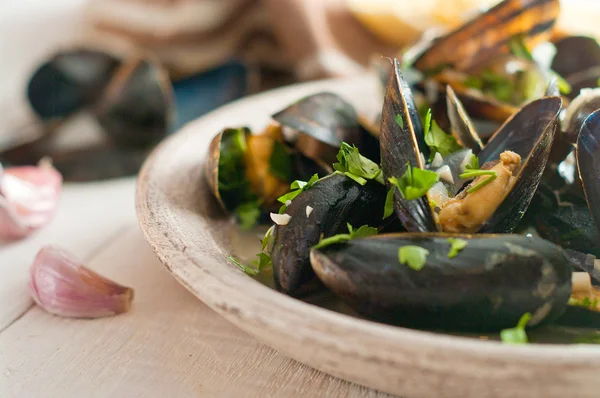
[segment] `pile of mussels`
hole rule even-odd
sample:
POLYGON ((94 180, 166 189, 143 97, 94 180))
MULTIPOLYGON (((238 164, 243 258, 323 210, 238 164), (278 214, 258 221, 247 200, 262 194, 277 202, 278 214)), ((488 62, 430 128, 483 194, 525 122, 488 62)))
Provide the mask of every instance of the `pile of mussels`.
POLYGON ((252 134, 248 128, 227 128, 212 140, 206 176, 216 198, 246 229, 271 218, 276 224, 266 233, 257 268, 241 267, 252 274, 272 264, 275 288, 296 297, 324 285, 362 315, 381 321, 413 327, 454 331, 498 331, 526 321, 528 327, 551 324, 598 328, 600 307, 594 286, 600 279, 595 257, 600 254, 600 92, 600 45, 592 38, 562 35, 552 30, 559 11, 559 0, 506 0, 446 35, 417 44, 391 63, 382 111, 376 123, 366 122, 345 100, 330 92, 308 96, 273 115, 273 123, 261 134, 252 134))

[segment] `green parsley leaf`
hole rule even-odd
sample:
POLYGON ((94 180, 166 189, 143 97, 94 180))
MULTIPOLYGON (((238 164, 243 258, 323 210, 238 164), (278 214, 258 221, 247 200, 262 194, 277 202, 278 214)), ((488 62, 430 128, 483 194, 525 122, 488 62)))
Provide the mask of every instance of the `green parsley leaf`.
POLYGON ((532 317, 530 313, 525 313, 520 319, 516 327, 515 328, 505 329, 501 331, 500 335, 502 342, 509 344, 528 344, 528 338, 525 329, 526 326, 532 317))
POLYGON ((401 128, 403 129, 404 127, 404 122, 402 116, 400 114, 396 114, 395 119, 396 124, 401 128))
POLYGON ((597 82, 597 86, 600 87, 600 78, 598 78, 597 82))
POLYGON ((387 193, 385 202, 384 209, 383 219, 385 219, 392 215, 394 210, 393 206, 395 185, 393 187, 389 189, 387 193))
POLYGON ((384 184, 382 171, 376 163, 365 157, 360 154, 358 148, 351 146, 344 142, 343 142, 337 155, 338 163, 334 163, 333 167, 336 171, 345 175, 362 185, 366 184, 367 180, 374 180, 382 184, 384 184))
POLYGON ((420 271, 425 265, 427 256, 429 255, 429 251, 419 246, 412 245, 408 245, 399 248, 398 253, 399 263, 408 265, 411 268, 416 271, 420 271))
POLYGON ((260 252, 262 253, 257 254, 258 260, 253 261, 253 264, 257 266, 258 270, 258 272, 260 272, 264 269, 272 266, 272 262, 271 258, 269 254, 264 252, 260 252))
POLYGON ((519 58, 529 61, 535 61, 531 52, 528 48, 525 42, 525 37, 522 35, 518 35, 514 37, 509 41, 509 47, 512 54, 519 58))
POLYGON ((227 258, 231 261, 243 271, 247 274, 252 276, 256 276, 260 271, 257 269, 243 264, 233 256, 230 256, 227 258))
POLYGON ((584 298, 580 300, 572 298, 569 298, 568 304, 572 306, 580 306, 589 309, 596 310, 600 302, 600 300, 597 296, 592 299, 589 297, 584 297, 584 298))
POLYGON ((446 133, 439 127, 435 121, 431 121, 431 115, 429 112, 425 121, 426 128, 424 138, 426 144, 430 147, 432 157, 438 151, 442 157, 446 157, 446 156, 463 148, 452 135, 446 133))
POLYGON ((234 209, 233 213, 238 222, 240 226, 243 230, 248 230, 254 227, 257 223, 261 213, 260 204, 258 201, 254 201, 241 204, 234 209))
POLYGON ((430 132, 431 126, 432 116, 431 109, 429 108, 426 114, 424 121, 424 132, 425 136, 430 132))
POLYGON ((561 76, 558 73, 554 72, 553 73, 557 80, 557 83, 559 90, 561 94, 567 95, 571 93, 572 89, 571 85, 561 76))
POLYGON ((269 170, 271 174, 285 181, 290 181, 292 177, 292 159, 290 155, 285 147, 282 143, 278 141, 274 141, 271 154, 269 160, 269 170))
POLYGON ((467 190, 468 194, 476 191, 487 185, 497 178, 497 172, 494 170, 478 170, 468 169, 464 173, 459 175, 460 178, 465 179, 469 179, 485 175, 489 176, 488 178, 480 182, 467 190))
POLYGON ((472 154, 469 162, 465 167, 465 171, 469 170, 470 169, 474 170, 478 170, 480 166, 479 167, 479 162, 478 157, 474 154, 472 154))
POLYGON ((287 207, 285 204, 287 201, 291 201, 297 197, 300 193, 312 187, 319 179, 318 174, 314 174, 309 180, 308 182, 297 180, 293 181, 290 186, 291 191, 279 197, 278 201, 284 205, 279 209, 279 214, 283 214, 287 207))
POLYGON ((472 88, 478 90, 482 90, 484 85, 484 83, 482 79, 475 76, 468 76, 463 80, 463 84, 467 87, 472 88))
POLYGON ((574 342, 580 344, 600 344, 600 333, 596 332, 597 333, 592 333, 587 335, 581 336, 576 338, 574 342))
POLYGON ((417 168, 413 168, 407 163, 407 169, 403 176, 399 179, 395 177, 390 177, 389 182, 398 188, 405 199, 410 200, 418 199, 424 196, 427 192, 439 179, 439 175, 433 171, 417 168))
POLYGON ((372 236, 377 234, 378 232, 377 228, 371 227, 367 225, 364 225, 359 228, 354 230, 352 226, 348 223, 347 225, 349 233, 347 234, 339 234, 326 238, 322 238, 312 249, 318 249, 337 243, 348 241, 357 238, 372 236))
POLYGON ((275 226, 273 224, 267 231, 264 236, 261 240, 261 250, 264 252, 272 242, 274 238, 273 235, 274 230, 275 226))
POLYGON ((452 258, 456 257, 459 252, 467 246, 468 242, 465 240, 457 238, 448 238, 447 240, 451 245, 451 247, 448 254, 448 258, 452 258))

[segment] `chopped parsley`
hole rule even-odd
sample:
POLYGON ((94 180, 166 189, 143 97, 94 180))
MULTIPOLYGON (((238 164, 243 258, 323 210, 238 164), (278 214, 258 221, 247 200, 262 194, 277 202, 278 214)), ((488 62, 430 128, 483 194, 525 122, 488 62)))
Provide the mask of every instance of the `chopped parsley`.
POLYGON ((478 170, 480 166, 479 165, 479 161, 478 157, 474 154, 471 154, 471 157, 469 162, 465 167, 465 171, 470 169, 473 170, 478 170))
POLYGON ((243 271, 247 274, 252 276, 256 276, 260 272, 259 269, 252 267, 243 264, 233 256, 229 256, 228 259, 231 261, 243 271))
POLYGON ((345 242, 357 238, 372 236, 377 234, 378 232, 377 228, 371 227, 367 225, 364 225, 355 230, 348 222, 347 226, 349 233, 347 234, 339 234, 326 238, 321 238, 317 245, 313 246, 313 249, 319 249, 336 243, 345 242))
POLYGON ((254 266, 249 266, 241 263, 239 260, 232 256, 227 257, 232 262, 248 275, 255 276, 264 270, 269 268, 272 266, 272 262, 271 257, 269 251, 269 247, 273 240, 273 236, 274 226, 268 229, 264 236, 261 240, 261 252, 256 255, 258 259, 253 261, 252 264, 254 266))
POLYGON ((411 245, 406 245, 408 246, 403 246, 398 249, 398 256, 400 264, 406 264, 412 269, 416 271, 420 271, 425 265, 427 256, 429 255, 429 251, 419 246, 411 245))
POLYGON ((592 333, 587 335, 586 335, 576 338, 574 342, 578 344, 600 344, 600 333, 592 333))
POLYGON ((482 188, 490 183, 497 178, 497 172, 493 170, 480 170, 468 169, 464 173, 459 175, 460 178, 465 179, 469 179, 474 178, 480 176, 489 176, 489 177, 472 187, 467 190, 468 194, 474 192, 482 188))
POLYGON ((431 111, 429 108, 424 121, 424 135, 425 143, 431 148, 431 160, 437 151, 442 157, 446 157, 448 155, 461 149, 462 147, 451 134, 445 133, 432 118, 431 111))
POLYGON ((343 142, 337 155, 338 163, 334 163, 333 166, 337 173, 343 174, 352 179, 361 185, 365 185, 368 180, 374 180, 384 185, 384 183, 382 171, 376 163, 361 155, 357 147, 343 142))
POLYGON ((395 177, 390 177, 388 181, 399 189, 404 199, 409 200, 419 199, 424 196, 427 192, 439 179, 439 175, 433 171, 421 169, 417 167, 413 168, 407 163, 407 169, 403 176, 399 179, 395 177))
POLYGON ((600 298, 596 297, 592 299, 589 297, 583 297, 585 298, 579 300, 573 298, 569 298, 568 304, 572 306, 580 306, 588 309, 595 310, 597 309, 599 304, 600 304, 600 298))
POLYGON ((534 58, 531 52, 528 48, 525 42, 525 37, 522 35, 518 35, 514 37, 509 41, 509 48, 513 55, 519 58, 530 61, 534 61, 534 58))
POLYGON ((528 344, 528 338, 525 329, 532 317, 530 313, 525 313, 519 320, 516 327, 502 330, 500 336, 502 342, 509 344, 528 344))
POLYGON ((269 160, 269 170, 271 174, 275 176, 284 181, 290 181, 292 178, 292 159, 290 155, 285 147, 282 143, 278 141, 273 141, 272 151, 269 160))
POLYGON ((285 194, 278 198, 278 201, 283 204, 279 211, 280 215, 287 209, 286 203, 294 199, 302 192, 312 187, 319 179, 318 174, 314 174, 307 182, 299 180, 293 181, 290 186, 291 191, 285 194))
POLYGON ((447 240, 451 245, 450 249, 448 253, 448 258, 453 258, 457 256, 460 251, 466 247, 468 243, 466 240, 457 238, 448 238, 447 240))
POLYGON ((386 197, 384 208, 383 220, 384 219, 385 219, 392 215, 394 210, 393 205, 395 186, 392 186, 388 191, 386 197))
POLYGON ((257 223, 261 213, 261 210, 259 201, 254 201, 241 204, 234 209, 233 213, 240 226, 244 230, 248 230, 254 227, 257 223))
POLYGON ((558 87, 561 94, 567 95, 571 93, 572 89, 571 85, 561 76, 557 73, 556 72, 552 72, 556 78, 558 87))
POLYGON ((396 124, 401 128, 404 129, 404 122, 402 116, 400 114, 396 114, 395 119, 396 124))

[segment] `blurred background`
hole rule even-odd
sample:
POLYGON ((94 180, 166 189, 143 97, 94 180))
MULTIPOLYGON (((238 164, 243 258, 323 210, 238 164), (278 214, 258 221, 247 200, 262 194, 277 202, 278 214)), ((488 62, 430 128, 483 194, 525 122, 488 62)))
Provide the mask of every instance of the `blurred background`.
MULTIPOLYGON (((397 56, 403 47, 412 44, 426 32, 438 32, 454 28, 476 13, 496 4, 497 0, 78 0, 5 0, 0 3, 0 53, 2 57, 0 80, 0 160, 4 165, 33 164, 48 155, 67 181, 89 181, 135 174, 149 151, 165 136, 176 131, 184 124, 224 104, 244 96, 293 83, 318 79, 354 76, 370 72, 374 57, 397 56)), ((597 17, 600 13, 600 0, 563 0, 558 30, 600 37, 597 17)))

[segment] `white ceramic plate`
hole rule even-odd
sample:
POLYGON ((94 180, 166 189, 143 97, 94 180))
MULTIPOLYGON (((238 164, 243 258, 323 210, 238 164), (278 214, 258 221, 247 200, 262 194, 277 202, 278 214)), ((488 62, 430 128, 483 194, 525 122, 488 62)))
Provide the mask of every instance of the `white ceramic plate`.
POLYGON ((326 81, 289 87, 247 98, 222 108, 190 124, 160 145, 148 160, 140 175, 137 196, 138 217, 147 240, 174 277, 201 300, 234 324, 268 345, 312 367, 353 382, 405 397, 441 398, 446 397, 476 398, 497 397, 600 397, 600 347, 583 345, 542 345, 508 346, 498 342, 437 334, 384 325, 339 313, 283 295, 243 273, 227 259, 243 250, 245 243, 234 238, 236 227, 223 215, 209 193, 204 177, 204 165, 210 140, 225 126, 246 125, 258 131, 269 123, 269 115, 305 95, 320 91, 330 91, 340 94, 362 111, 370 113, 380 107, 382 95, 372 79, 326 81))

